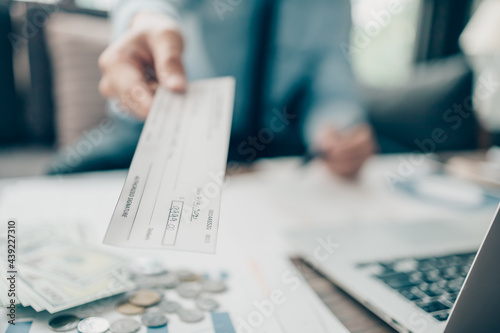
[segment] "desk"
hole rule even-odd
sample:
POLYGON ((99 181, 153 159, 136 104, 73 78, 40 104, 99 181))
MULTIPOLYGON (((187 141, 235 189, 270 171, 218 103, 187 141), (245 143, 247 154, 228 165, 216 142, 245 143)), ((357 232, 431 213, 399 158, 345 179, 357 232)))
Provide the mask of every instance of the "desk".
MULTIPOLYGON (((434 219, 482 221, 491 219, 496 207, 492 205, 471 209, 454 210, 420 201, 394 190, 387 181, 387 172, 398 173, 402 163, 402 156, 374 157, 365 168, 357 181, 345 181, 334 178, 317 162, 302 168, 298 159, 281 159, 260 161, 253 171, 229 176, 223 194, 218 247, 216 256, 177 252, 168 254, 169 264, 184 265, 188 262, 202 262, 208 267, 224 258, 228 262, 237 261, 244 252, 258 258, 266 258, 268 267, 272 258, 289 256, 295 252, 281 236, 284 230, 353 224, 370 224, 382 222, 406 223, 434 219)), ((102 248, 101 243, 126 175, 124 171, 115 171, 71 176, 5 180, 0 185, 0 219, 16 217, 21 225, 28 223, 64 223, 77 220, 87 225, 89 241, 102 248)), ((433 169, 433 162, 427 161, 413 170, 413 174, 426 173, 433 169)), ((366 328, 355 332, 384 332, 384 328, 366 328)), ((135 253, 131 250, 112 248, 112 250, 125 255, 135 253)), ((145 255, 159 252, 143 251, 145 255)))

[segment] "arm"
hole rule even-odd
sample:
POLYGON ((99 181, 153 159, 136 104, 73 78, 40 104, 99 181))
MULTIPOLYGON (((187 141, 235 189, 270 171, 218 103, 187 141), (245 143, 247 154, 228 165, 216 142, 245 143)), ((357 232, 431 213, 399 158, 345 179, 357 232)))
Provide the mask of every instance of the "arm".
POLYGON ((165 0, 119 0, 111 14, 111 18, 113 27, 113 40, 115 40, 124 34, 130 27, 136 14, 143 12, 152 13, 157 13, 168 17, 175 21, 180 19, 177 8, 173 1, 165 0))
POLYGON ((370 128, 367 124, 365 110, 357 91, 356 83, 348 60, 341 47, 345 47, 350 42, 351 15, 349 1, 341 0, 327 5, 327 10, 320 5, 321 12, 313 16, 322 20, 317 29, 316 48, 311 61, 313 68, 310 79, 310 83, 307 95, 307 114, 305 115, 303 128, 304 138, 310 150, 320 153, 331 171, 339 175, 350 178, 356 175, 363 163, 374 152, 374 144, 370 128))
POLYGON ((178 92, 183 92, 186 86, 186 80, 182 61, 183 45, 183 38, 178 25, 178 15, 174 5, 170 1, 148 0, 124 0, 119 2, 113 14, 114 40, 99 58, 99 65, 102 72, 102 76, 99 88, 102 94, 106 97, 118 100, 121 108, 127 110, 140 119, 145 119, 153 102, 153 97, 158 85, 162 85, 166 88, 178 92))

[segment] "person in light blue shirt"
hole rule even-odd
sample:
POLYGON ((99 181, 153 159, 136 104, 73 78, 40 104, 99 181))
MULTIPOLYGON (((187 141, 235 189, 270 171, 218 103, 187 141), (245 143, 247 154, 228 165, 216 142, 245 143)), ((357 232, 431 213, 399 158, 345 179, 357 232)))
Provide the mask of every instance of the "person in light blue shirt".
MULTIPOLYGON (((221 76, 234 76, 237 82, 229 159, 244 162, 251 162, 259 158, 308 154, 321 158, 333 173, 345 177, 354 177, 374 150, 375 145, 371 130, 367 124, 364 108, 357 95, 355 82, 342 46, 348 44, 351 25, 350 0, 123 0, 118 2, 112 15, 113 29, 113 41, 100 58, 99 64, 103 73, 99 91, 111 101, 113 131, 106 135, 105 141, 77 163, 52 172, 72 172, 127 167, 130 163, 145 118, 150 108, 155 90, 160 85, 182 94, 188 81, 221 76), (117 110, 126 111, 125 116, 117 110)), ((58 156, 59 166, 68 160, 63 153, 58 156)))

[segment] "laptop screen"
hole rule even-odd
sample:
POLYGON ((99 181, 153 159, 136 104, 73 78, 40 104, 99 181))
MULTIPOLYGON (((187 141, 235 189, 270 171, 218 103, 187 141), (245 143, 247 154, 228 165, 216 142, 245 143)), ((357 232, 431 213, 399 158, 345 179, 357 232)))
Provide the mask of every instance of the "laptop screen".
POLYGON ((500 332, 500 232, 500 221, 499 210, 497 209, 496 215, 484 240, 480 248, 463 287, 456 302, 445 330, 445 333, 462 333, 479 332, 483 333, 492 332, 500 332))

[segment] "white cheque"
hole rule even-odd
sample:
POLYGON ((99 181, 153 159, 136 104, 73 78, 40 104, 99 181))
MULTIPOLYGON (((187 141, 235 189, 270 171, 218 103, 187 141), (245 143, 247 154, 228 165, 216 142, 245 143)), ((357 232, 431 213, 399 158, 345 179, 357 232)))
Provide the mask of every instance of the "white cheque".
POLYGON ((229 77, 194 82, 190 84, 185 94, 177 94, 169 92, 162 88, 158 89, 153 105, 144 127, 126 180, 110 223, 104 240, 105 244, 130 247, 183 250, 210 253, 215 252, 217 238, 220 203, 228 149, 234 99, 235 80, 229 77))

